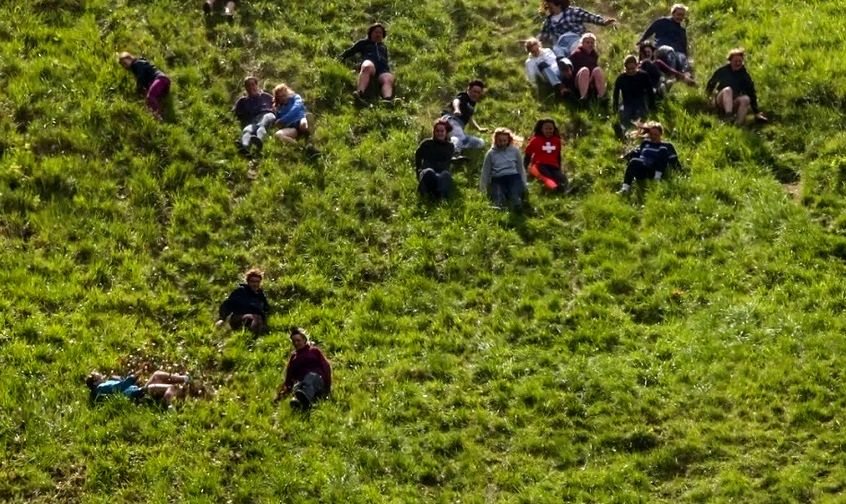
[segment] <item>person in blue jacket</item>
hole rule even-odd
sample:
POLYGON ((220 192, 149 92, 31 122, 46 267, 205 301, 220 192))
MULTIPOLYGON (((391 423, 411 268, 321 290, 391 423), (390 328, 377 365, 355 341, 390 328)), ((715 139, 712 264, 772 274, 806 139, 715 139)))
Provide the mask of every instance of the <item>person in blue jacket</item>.
POLYGON ((178 374, 159 370, 154 372, 146 383, 140 384, 138 378, 140 371, 133 372, 124 377, 118 376, 107 377, 97 371, 92 371, 86 378, 85 382, 90 392, 90 400, 94 402, 112 395, 123 395, 133 400, 140 400, 147 397, 163 402, 166 406, 170 406, 175 400, 184 398, 188 391, 188 386, 191 381, 190 376, 186 374, 178 374))
POLYGON ((624 196, 629 194, 634 180, 652 179, 660 181, 669 167, 681 168, 677 153, 672 143, 662 141, 663 127, 659 122, 652 121, 637 124, 640 129, 644 131, 646 136, 640 145, 623 156, 628 162, 622 186, 617 193, 624 196))
POLYGON ((312 126, 309 122, 308 115, 304 102, 301 96, 293 91, 287 84, 283 83, 276 86, 273 91, 273 105, 276 116, 276 122, 281 128, 273 135, 279 140, 285 142, 294 143, 298 137, 310 135, 312 126))
POLYGON ((361 101, 370 83, 371 78, 376 77, 383 100, 390 101, 394 98, 394 87, 395 77, 390 71, 387 46, 383 43, 387 33, 385 27, 380 23, 375 23, 368 28, 367 37, 359 40, 349 48, 342 52, 338 59, 342 61, 353 55, 359 55, 363 58, 358 77, 357 87, 353 95, 361 101))

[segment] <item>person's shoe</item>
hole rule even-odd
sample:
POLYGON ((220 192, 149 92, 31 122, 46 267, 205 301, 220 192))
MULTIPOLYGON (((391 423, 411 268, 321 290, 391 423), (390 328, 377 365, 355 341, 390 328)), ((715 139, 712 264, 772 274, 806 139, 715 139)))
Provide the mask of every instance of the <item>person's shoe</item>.
POLYGON ((235 141, 236 149, 237 149, 239 154, 243 156, 248 156, 249 152, 249 149, 242 144, 241 141, 235 141))
POLYGON ((354 98, 358 103, 363 104, 367 104, 367 102, 364 97, 364 93, 360 90, 356 90, 352 93, 354 98))
POLYGON ((627 197, 630 193, 631 189, 628 187, 624 186, 619 190, 615 193, 620 196, 627 197))
POLYGON ((296 410, 300 410, 304 409, 302 403, 296 398, 292 398, 289 402, 291 408, 296 410))
POLYGON ((202 7, 203 11, 205 15, 210 15, 212 11, 212 7, 210 3, 208 1, 204 1, 202 7))
POLYGON ((261 152, 263 147, 263 141, 257 136, 252 136, 250 140, 250 145, 255 147, 258 152, 261 152))
POLYGON ((294 394, 295 398, 301 405, 302 409, 308 409, 310 406, 310 402, 307 397, 305 393, 298 389, 294 394))
POLYGON ((460 163, 466 162, 470 159, 469 158, 463 155, 459 154, 455 155, 451 158, 451 162, 460 163))

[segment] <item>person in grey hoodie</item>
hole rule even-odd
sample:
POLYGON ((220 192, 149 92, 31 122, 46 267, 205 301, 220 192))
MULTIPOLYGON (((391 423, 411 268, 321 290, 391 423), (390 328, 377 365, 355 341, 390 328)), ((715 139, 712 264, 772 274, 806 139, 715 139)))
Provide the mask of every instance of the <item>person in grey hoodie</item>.
POLYGON ((494 205, 499 208, 503 208, 507 203, 512 209, 521 207, 527 187, 527 177, 522 161, 520 151, 515 145, 513 133, 507 128, 499 127, 494 131, 491 149, 486 153, 483 164, 480 181, 480 190, 488 195, 494 205))

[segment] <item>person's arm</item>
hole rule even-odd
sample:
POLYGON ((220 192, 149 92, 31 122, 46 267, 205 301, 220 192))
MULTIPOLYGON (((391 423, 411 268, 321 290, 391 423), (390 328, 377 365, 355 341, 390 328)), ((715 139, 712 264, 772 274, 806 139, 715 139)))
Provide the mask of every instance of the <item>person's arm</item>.
POLYGON ((524 186, 528 188, 527 174, 522 162, 521 162, 519 149, 515 146, 512 146, 513 152, 513 160, 518 172, 520 175, 524 186))
POLYGON ((489 150, 486 154, 484 158, 483 165, 480 176, 480 192, 487 193, 490 184, 491 174, 491 151, 489 150))
POLYGON ((542 25, 541 32, 537 35, 538 40, 545 44, 551 44, 555 42, 552 37, 550 16, 548 16, 544 19, 544 23, 542 25))
POLYGON ((523 159, 523 164, 524 168, 528 168, 530 166, 532 158, 532 154, 530 153, 528 149, 524 152, 523 159))
POLYGON ((615 23, 617 19, 611 18, 606 18, 598 14, 590 12, 578 7, 571 7, 575 14, 574 18, 577 22, 594 24, 603 26, 607 26, 615 23))
POLYGON ((231 293, 229 295, 219 307, 218 315, 218 319, 215 326, 221 327, 226 319, 228 317, 234 312, 235 298, 238 292, 237 289, 231 293))
POLYGON ((452 115, 457 117, 461 117, 460 104, 460 100, 459 98, 455 98, 452 102, 452 109, 453 107, 452 115))
POLYGON ((480 132, 484 132, 488 131, 488 129, 479 125, 476 120, 475 117, 472 117, 471 120, 472 125, 480 132))
POLYGON ((719 83, 720 75, 720 69, 719 69, 713 73, 713 74, 706 84, 705 89, 706 95, 710 95, 712 93, 719 83))
POLYGON ((563 171, 562 156, 563 147, 564 143, 563 138, 562 139, 559 135, 559 148, 557 154, 558 167, 563 171))
POLYGON ((294 94, 277 114, 277 118, 276 122, 285 125, 291 123, 299 115, 304 114, 305 110, 303 99, 298 94, 294 94))
POLYGON ((673 145, 668 142, 667 147, 669 153, 668 160, 668 165, 675 168, 680 169, 682 168, 678 155, 673 145))
POLYGON ((537 87, 538 84, 537 81, 539 74, 537 71, 537 67, 534 63, 532 57, 528 57, 525 62, 525 71, 527 79, 533 87, 537 87))
POLYGON ((656 103, 654 90, 651 84, 649 77, 644 73, 640 73, 642 86, 646 94, 650 110, 653 111, 656 109, 656 103))
POLYGON ((325 356, 319 348, 315 348, 319 358, 322 374, 323 375, 327 392, 331 390, 332 376, 331 366, 329 362, 325 356))
POLYGON ((647 40, 655 34, 656 23, 659 21, 655 20, 648 26, 641 36, 637 43, 638 45, 647 40))
POLYGON ((296 355, 296 353, 292 353, 290 357, 286 366, 285 378, 281 385, 278 387, 275 399, 277 402, 289 394, 293 386, 292 365, 296 355))
POLYGON ((342 52, 338 57, 338 60, 342 61, 346 59, 355 54, 361 53, 363 46, 367 39, 361 39, 356 42, 350 47, 342 52))
POLYGON ((425 149, 424 145, 425 139, 418 147, 415 152, 415 166, 416 172, 418 176, 423 169, 424 153, 425 149))
POLYGON ((750 99, 750 105, 751 109, 756 116, 756 118, 759 114, 756 91, 754 83, 748 71, 744 67, 744 78, 746 85, 748 95, 750 99))

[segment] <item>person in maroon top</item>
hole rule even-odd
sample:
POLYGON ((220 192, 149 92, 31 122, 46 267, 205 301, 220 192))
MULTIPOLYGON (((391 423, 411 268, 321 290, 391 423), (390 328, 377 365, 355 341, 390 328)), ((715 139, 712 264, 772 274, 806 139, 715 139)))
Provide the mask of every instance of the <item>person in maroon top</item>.
POLYGON ((579 46, 572 52, 569 58, 574 67, 575 73, 575 81, 580 94, 580 100, 586 100, 590 91, 593 90, 597 98, 601 98, 605 96, 607 84, 603 71, 598 65, 598 54, 595 49, 596 43, 596 37, 591 33, 585 33, 581 38, 579 46))
POLYGON ((290 403, 292 407, 302 409, 309 409, 314 401, 328 394, 331 390, 331 368, 330 364, 321 351, 310 343, 304 330, 300 328, 293 328, 290 334, 291 341, 295 349, 292 353, 287 364, 285 380, 279 388, 275 400, 280 400, 293 392, 294 397, 290 403))

